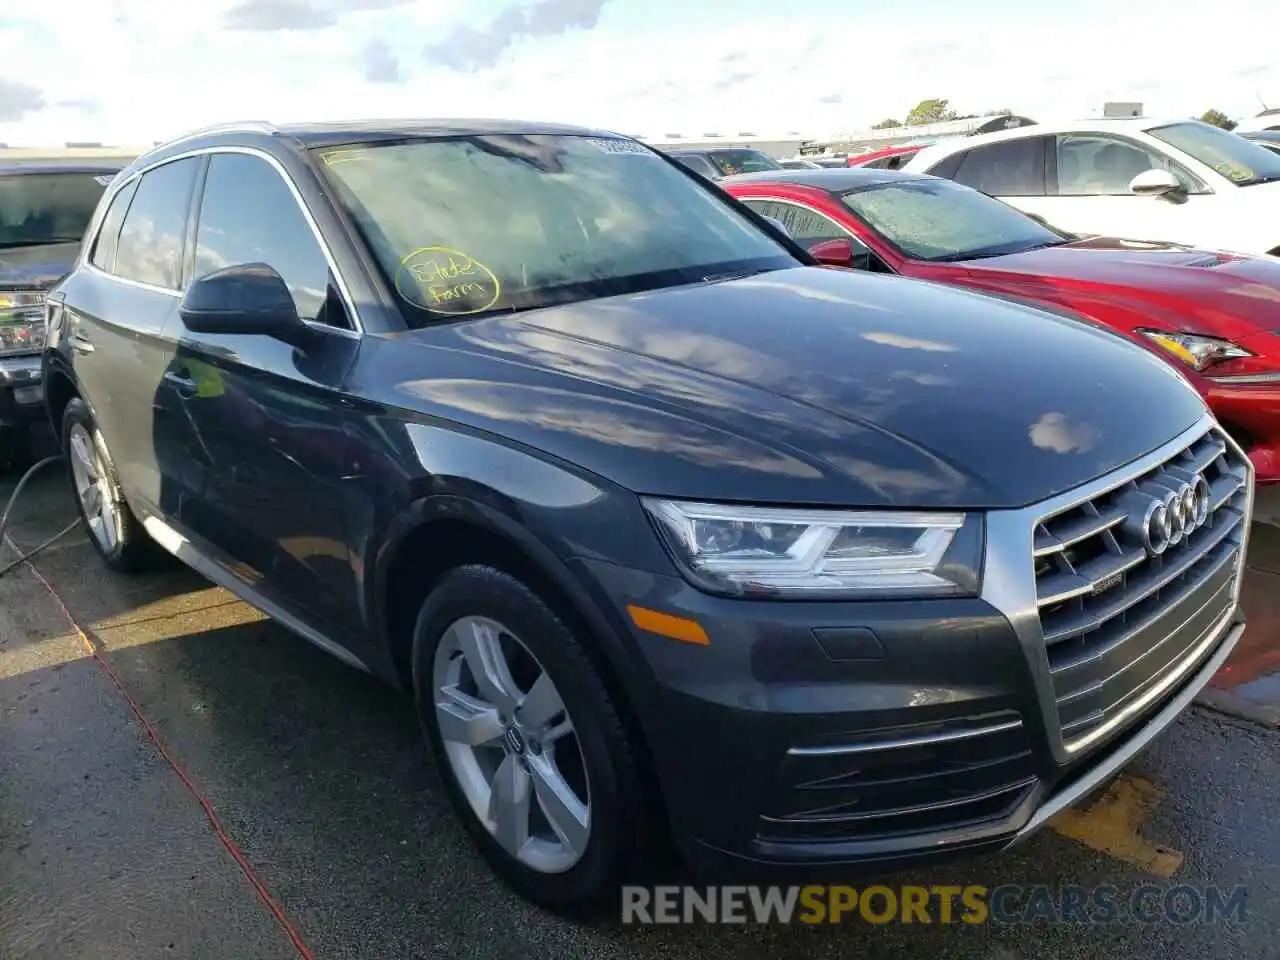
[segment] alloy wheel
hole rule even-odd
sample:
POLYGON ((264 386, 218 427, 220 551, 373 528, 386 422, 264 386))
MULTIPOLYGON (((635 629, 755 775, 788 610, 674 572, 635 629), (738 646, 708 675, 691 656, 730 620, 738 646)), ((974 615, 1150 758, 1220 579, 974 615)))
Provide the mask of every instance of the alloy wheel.
POLYGON ((69 452, 76 493, 91 535, 105 553, 109 553, 115 548, 118 538, 118 520, 113 491, 102 456, 89 432, 83 424, 75 423, 71 428, 69 436, 69 452))
POLYGON ((553 680, 536 658, 509 628, 486 617, 463 617, 448 627, 436 648, 433 663, 434 710, 444 752, 457 783, 476 817, 502 848, 524 866, 542 873, 562 873, 572 868, 585 853, 591 833, 591 802, 585 763, 575 729, 553 680))

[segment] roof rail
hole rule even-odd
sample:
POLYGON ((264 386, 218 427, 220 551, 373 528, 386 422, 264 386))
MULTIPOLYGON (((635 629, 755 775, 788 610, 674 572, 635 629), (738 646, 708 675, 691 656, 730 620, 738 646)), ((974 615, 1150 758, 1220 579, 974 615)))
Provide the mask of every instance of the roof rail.
POLYGON ((226 132, 254 132, 266 134, 273 134, 278 132, 278 128, 270 121, 260 120, 250 120, 246 121, 235 121, 213 124, 193 129, 161 142, 159 145, 167 145, 211 134, 226 132))

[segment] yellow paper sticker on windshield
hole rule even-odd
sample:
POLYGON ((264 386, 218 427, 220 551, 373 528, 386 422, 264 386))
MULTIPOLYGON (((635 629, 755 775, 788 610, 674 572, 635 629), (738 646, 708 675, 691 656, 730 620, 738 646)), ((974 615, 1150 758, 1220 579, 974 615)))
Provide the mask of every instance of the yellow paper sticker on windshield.
POLYGON ((410 303, 435 312, 453 315, 465 315, 485 311, 496 303, 501 293, 500 282, 492 270, 464 252, 444 246, 430 246, 416 249, 403 257, 395 279, 396 291, 410 303))
POLYGON ((351 149, 338 149, 325 152, 321 155, 322 159, 326 166, 332 166, 341 163, 354 161, 365 159, 368 151, 363 149, 351 149))

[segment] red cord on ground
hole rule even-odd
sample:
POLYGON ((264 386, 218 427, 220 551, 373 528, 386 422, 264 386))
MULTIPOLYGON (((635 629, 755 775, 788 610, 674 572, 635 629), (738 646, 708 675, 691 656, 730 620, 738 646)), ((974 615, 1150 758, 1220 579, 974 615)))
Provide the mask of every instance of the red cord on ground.
MULTIPOLYGON (((60 609, 63 615, 109 682, 123 699, 161 755, 202 808, 215 836, 237 864, 248 881, 295 947, 303 960, 315 960, 315 955, 306 944, 297 928, 271 894, 242 851, 226 831, 213 807, 184 769, 173 756, 155 728, 147 718, 102 653, 102 648, 77 621, 51 584, 30 561, 25 564, 60 609)), ((6 535, 5 539, 11 548, 15 546, 6 535)))

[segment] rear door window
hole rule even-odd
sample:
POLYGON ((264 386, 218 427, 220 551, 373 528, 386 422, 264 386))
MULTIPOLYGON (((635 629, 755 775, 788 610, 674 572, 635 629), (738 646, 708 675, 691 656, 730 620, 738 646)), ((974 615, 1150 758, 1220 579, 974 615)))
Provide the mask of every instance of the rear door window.
POLYGON ((977 147, 966 152, 952 180, 996 197, 1045 196, 1045 137, 1033 137, 995 143, 977 147))
POLYGON ((121 189, 112 199, 100 227, 91 252, 90 261, 92 265, 108 273, 113 272, 118 240, 124 218, 137 187, 138 181, 134 180, 121 189))
POLYGON ((828 217, 810 209, 793 203, 752 198, 742 198, 741 202, 756 212, 779 222, 786 228, 791 237, 804 246, 808 247, 819 242, 836 239, 844 239, 858 242, 849 233, 828 217))
POLYGON ((194 157, 163 164, 142 175, 122 225, 117 246, 114 273, 122 278, 169 290, 177 290, 181 286, 183 254, 192 192, 200 160, 194 157))

